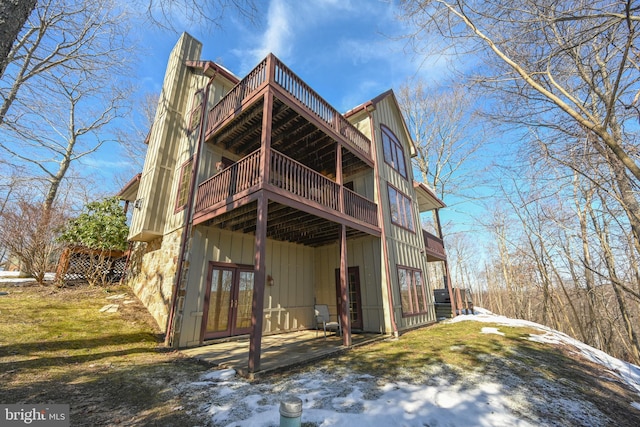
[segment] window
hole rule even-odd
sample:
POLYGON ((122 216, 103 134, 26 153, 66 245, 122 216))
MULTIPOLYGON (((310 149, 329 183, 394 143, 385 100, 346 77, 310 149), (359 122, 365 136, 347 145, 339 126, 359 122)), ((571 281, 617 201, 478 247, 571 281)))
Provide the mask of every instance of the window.
POLYGON ((402 147, 399 141, 395 135, 390 129, 383 125, 381 126, 383 147, 384 160, 388 164, 406 179, 407 175, 404 152, 402 147))
POLYGON ((413 315, 427 312, 426 292, 421 270, 408 267, 402 267, 398 266, 398 275, 400 292, 403 315, 413 315))
POLYGON ((190 114, 188 129, 188 134, 192 133, 197 130, 200 124, 202 115, 202 104, 204 97, 203 95, 204 93, 201 89, 194 94, 194 97, 192 107, 190 114))
POLYGON ((193 159, 192 157, 181 166, 180 180, 179 180, 177 197, 176 202, 175 212, 181 211, 186 207, 189 195, 189 189, 191 182, 192 173, 193 167, 193 159))
POLYGON ((390 185, 388 185, 388 189, 390 208, 392 223, 399 226, 407 229, 411 231, 415 231, 414 225, 414 221, 412 212, 411 199, 390 185))

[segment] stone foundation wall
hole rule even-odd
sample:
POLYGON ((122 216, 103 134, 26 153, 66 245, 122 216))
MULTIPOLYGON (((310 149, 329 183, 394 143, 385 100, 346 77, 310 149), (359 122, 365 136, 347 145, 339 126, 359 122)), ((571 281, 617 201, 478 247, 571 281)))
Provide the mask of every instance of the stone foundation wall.
POLYGON ((166 332, 168 318, 175 276, 182 230, 180 229, 160 238, 147 242, 135 242, 132 247, 126 281, 127 285, 131 287, 136 295, 145 306, 154 318, 162 331, 166 332))

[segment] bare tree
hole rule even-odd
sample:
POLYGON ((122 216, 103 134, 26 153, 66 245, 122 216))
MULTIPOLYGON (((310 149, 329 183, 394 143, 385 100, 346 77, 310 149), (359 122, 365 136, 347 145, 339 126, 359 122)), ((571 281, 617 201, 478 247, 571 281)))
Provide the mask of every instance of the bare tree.
POLYGON ((36 9, 11 52, 8 65, 0 82, 2 101, 0 108, 0 148, 12 168, 19 170, 23 181, 28 179, 31 189, 29 197, 22 197, 5 210, 8 231, 3 233, 3 247, 21 262, 21 267, 41 281, 44 269, 49 267, 54 247, 51 243, 55 231, 60 225, 61 212, 56 208, 61 186, 78 160, 95 152, 107 141, 114 140, 113 131, 108 130, 113 120, 123 113, 122 106, 126 93, 118 76, 124 75, 128 48, 125 43, 127 18, 116 9, 112 0, 52 1, 46 0, 36 9), (28 218, 36 223, 18 226, 20 218, 28 218), (32 212, 37 205, 40 211, 37 215, 32 212))
POLYGON ((177 15, 187 22, 198 22, 212 26, 219 27, 222 20, 228 18, 229 13, 236 13, 244 19, 250 22, 254 22, 257 12, 257 7, 254 0, 213 0, 201 2, 193 0, 136 0, 137 5, 146 9, 147 15, 153 23, 162 27, 175 30, 174 22, 177 15))
MULTIPOLYGON (((422 80, 407 80, 399 90, 398 98, 402 111, 414 140, 417 154, 413 159, 414 166, 420 171, 421 180, 433 188, 441 200, 450 195, 461 197, 470 187, 471 177, 476 175, 477 169, 468 167, 485 142, 486 134, 480 127, 473 104, 462 86, 455 86, 451 89, 442 87, 430 87, 422 80)), ((435 283, 439 282, 441 277, 451 276, 456 279, 451 287, 471 288, 466 272, 470 267, 466 258, 462 253, 463 242, 442 229, 448 228, 446 224, 442 225, 435 209, 430 216, 426 215, 422 217, 423 228, 430 230, 441 238, 446 236, 449 252, 459 249, 458 256, 451 257, 440 266, 441 273, 436 275, 436 269, 432 268, 435 283)))
MULTIPOLYGON (((190 21, 199 20, 200 22, 218 25, 220 20, 224 19, 227 12, 234 11, 250 21, 255 19, 257 9, 254 0, 220 0, 201 2, 190 0, 138 0, 138 7, 146 8, 147 14, 155 24, 167 27, 172 27, 173 16, 177 13, 183 15, 185 19, 190 21)), ((20 45, 19 34, 30 31, 25 29, 30 15, 35 9, 46 9, 52 4, 46 0, 38 4, 38 0, 0 0, 0 79, 11 58, 11 50, 16 48, 14 44, 20 45)), ((67 11, 73 15, 74 7, 65 1, 65 7, 69 6, 67 11)), ((0 124, 2 120, 3 114, 0 114, 0 124)))
POLYGON ((113 0, 80 1, 70 0, 43 0, 29 19, 7 59, 7 68, 0 82, 0 126, 19 122, 24 110, 35 100, 46 97, 47 91, 51 85, 48 81, 51 75, 61 75, 84 71, 88 73, 110 72, 114 78, 125 73, 121 65, 126 63, 126 53, 131 50, 124 40, 127 30, 128 17, 117 10, 113 0))
POLYGON ((92 1, 81 2, 52 2, 37 11, 38 20, 20 41, 20 48, 15 50, 3 81, 7 83, 8 94, 3 90, 3 112, 13 111, 10 115, 2 115, 4 127, 0 149, 11 155, 14 164, 23 164, 33 177, 44 175, 47 185, 43 202, 44 217, 53 205, 61 183, 73 162, 96 151, 109 138, 108 127, 112 120, 120 115, 126 92, 120 87, 116 76, 122 72, 128 48, 121 42, 126 30, 123 16, 112 12, 113 4, 109 1, 92 1), (26 98, 16 97, 19 89, 26 98), (72 4, 76 8, 71 12, 72 4))
POLYGON ((632 321, 640 310, 637 280, 635 237, 629 230, 623 204, 616 187, 611 185, 615 178, 611 165, 595 154, 592 145, 583 145, 584 150, 567 151, 562 159, 547 157, 546 145, 539 151, 531 150, 518 156, 526 160, 510 169, 502 168, 495 178, 501 189, 501 198, 494 200, 494 220, 487 226, 495 236, 498 252, 486 269, 489 280, 485 299, 489 309, 549 325, 620 358, 637 363, 639 355, 637 323, 632 321), (496 271, 502 271, 502 282, 495 279, 496 271))
POLYGON ((44 283, 45 273, 50 271, 55 264, 57 254, 61 245, 56 239, 58 231, 66 221, 65 210, 61 207, 52 207, 47 216, 47 220, 43 221, 42 216, 43 214, 41 204, 24 200, 20 200, 4 210, 0 216, 0 247, 5 249, 19 261, 21 271, 34 278, 40 285, 44 283))
POLYGON ((400 87, 398 98, 405 118, 414 139, 417 155, 413 160, 421 175, 422 181, 430 185, 441 199, 448 194, 460 195, 465 189, 469 188, 469 178, 475 169, 465 169, 486 141, 485 131, 480 126, 473 102, 461 85, 452 88, 430 87, 422 80, 409 80, 400 87))
POLYGON ((433 34, 451 41, 458 52, 472 55, 484 62, 472 79, 497 99, 492 103, 494 116, 500 122, 537 129, 538 138, 558 151, 565 151, 579 143, 590 144, 596 154, 613 167, 614 179, 609 183, 616 187, 636 241, 634 245, 640 249, 640 205, 634 188, 640 180, 637 144, 638 99, 640 92, 640 74, 635 60, 640 16, 636 14, 640 6, 630 1, 599 3, 577 1, 528 0, 516 3, 505 1, 486 2, 468 1, 407 1, 403 2, 406 18, 417 26, 413 39, 417 44, 433 34))
POLYGON ((122 116, 126 110, 123 104, 127 93, 120 88, 111 86, 105 79, 101 79, 94 73, 88 73, 83 70, 76 73, 49 76, 48 96, 46 100, 36 100, 24 110, 20 125, 13 125, 10 132, 4 132, 8 139, 0 143, 0 147, 12 155, 14 160, 32 166, 35 175, 43 174, 47 183, 43 205, 43 212, 48 212, 55 202, 60 186, 71 166, 80 159, 96 152, 103 144, 116 141, 108 130, 115 118, 122 116), (52 105, 51 100, 57 101, 52 105))
POLYGON ((526 0, 515 3, 510 1, 453 1, 437 0, 429 1, 403 0, 404 16, 417 27, 413 39, 418 45, 433 34, 451 40, 457 52, 472 53, 484 61, 483 74, 476 76, 477 80, 509 97, 516 95, 520 103, 509 103, 503 111, 515 121, 527 122, 535 126, 544 125, 569 133, 579 129, 607 147, 636 179, 640 181, 640 168, 635 147, 625 134, 625 123, 630 119, 637 119, 640 88, 640 76, 635 58, 637 45, 640 5, 632 1, 597 2, 538 0, 526 0))

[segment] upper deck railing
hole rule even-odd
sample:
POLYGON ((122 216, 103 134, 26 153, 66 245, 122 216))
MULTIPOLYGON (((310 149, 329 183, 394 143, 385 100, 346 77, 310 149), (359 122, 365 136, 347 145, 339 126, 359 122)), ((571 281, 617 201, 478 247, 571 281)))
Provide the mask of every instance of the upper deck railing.
POLYGON ((276 57, 271 54, 262 61, 208 112, 207 135, 214 131, 219 125, 231 115, 240 110, 245 102, 262 89, 264 85, 271 84, 276 85, 298 101, 299 105, 336 133, 342 136, 351 148, 360 153, 367 159, 371 159, 371 143, 369 139, 312 89, 276 57))

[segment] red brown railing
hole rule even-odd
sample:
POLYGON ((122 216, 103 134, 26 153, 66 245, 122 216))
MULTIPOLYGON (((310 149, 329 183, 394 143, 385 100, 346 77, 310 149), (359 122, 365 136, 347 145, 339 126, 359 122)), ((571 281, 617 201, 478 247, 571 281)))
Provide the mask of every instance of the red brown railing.
POLYGON ((422 230, 425 247, 429 255, 435 256, 437 258, 444 260, 446 259, 446 252, 445 252, 443 240, 425 230, 422 230))
POLYGON ((377 205, 373 202, 365 198, 345 187, 343 188, 344 200, 344 209, 346 214, 352 217, 357 218, 367 223, 377 226, 378 224, 377 209, 377 205))
POLYGON ((286 191, 309 200, 320 204, 333 210, 339 211, 339 185, 333 181, 292 159, 272 149, 270 180, 271 184, 286 191))
POLYGON ((199 212, 236 194, 258 184, 259 178, 260 150, 257 150, 215 175, 211 177, 199 185, 196 201, 195 212, 199 212))
MULTIPOLYGON (((340 185, 319 173, 272 149, 270 166, 269 183, 274 186, 294 195, 319 204, 329 209, 340 212, 340 185)), ((204 210, 260 183, 260 150, 257 150, 199 185, 195 208, 196 215, 204 210)), ((343 187, 344 201, 344 213, 356 219, 372 225, 377 226, 377 205, 373 202, 348 189, 343 187)))
POLYGON ((354 144, 357 149, 368 156, 371 156, 370 145, 370 140, 356 128, 343 116, 337 116, 338 122, 338 132, 348 140, 354 144))
POLYGON ((301 103, 317 117, 323 121, 328 125, 333 127, 335 117, 340 114, 329 104, 279 60, 274 56, 275 66, 275 71, 274 82, 277 84, 301 103))
POLYGON ((262 87, 264 83, 276 84, 300 103, 300 105, 339 135, 343 136, 351 148, 361 153, 367 158, 371 158, 371 143, 369 139, 346 119, 335 109, 278 59, 274 55, 269 55, 214 106, 208 111, 207 136, 222 122, 241 107, 244 101, 248 99, 262 87))
POLYGON ((267 57, 260 63, 226 95, 215 105, 209 110, 207 122, 207 135, 221 122, 241 107, 244 100, 249 98, 255 92, 256 92, 267 79, 267 57))

